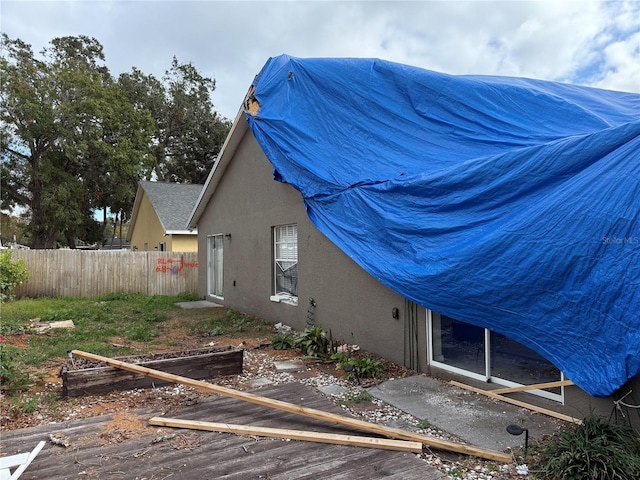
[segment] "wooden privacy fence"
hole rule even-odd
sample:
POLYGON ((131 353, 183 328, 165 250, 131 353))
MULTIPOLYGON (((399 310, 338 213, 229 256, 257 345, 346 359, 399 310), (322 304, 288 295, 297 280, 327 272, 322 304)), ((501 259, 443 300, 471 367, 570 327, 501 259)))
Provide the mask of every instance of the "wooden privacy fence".
POLYGON ((89 297, 118 292, 154 295, 175 295, 186 292, 191 293, 197 292, 198 271, 198 252, 142 252, 123 250, 12 250, 12 259, 24 259, 30 276, 29 280, 15 290, 16 297, 65 296, 89 297))

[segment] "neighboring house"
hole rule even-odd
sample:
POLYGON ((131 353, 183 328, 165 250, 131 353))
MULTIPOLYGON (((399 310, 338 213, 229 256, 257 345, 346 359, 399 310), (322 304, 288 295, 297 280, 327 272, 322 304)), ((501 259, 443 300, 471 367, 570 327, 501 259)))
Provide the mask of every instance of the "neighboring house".
MULTIPOLYGON (((274 168, 247 123, 247 115, 255 115, 260 107, 251 103, 251 92, 238 115, 187 223, 192 228, 198 227, 199 263, 208 267, 199 270, 199 294, 209 300, 275 322, 282 322, 302 331, 309 318, 342 341, 357 344, 394 362, 447 379, 452 378, 486 388, 485 382, 509 387, 565 380, 563 373, 553 364, 529 348, 504 335, 457 320, 443 313, 420 306, 383 284, 367 272, 314 226, 300 192, 287 183, 274 181, 274 168)), ((576 417, 587 416, 592 409, 608 415, 614 406, 612 397, 593 398, 575 385, 515 394, 515 398, 576 417)), ((412 279, 399 271, 395 275, 409 284, 412 279)), ((296 76, 283 68, 286 83, 296 76)), ((639 384, 632 380, 621 394, 639 384)), ((411 245, 397 246, 410 254, 411 245)))
MULTIPOLYGON (((115 238, 110 238, 106 239, 104 243, 100 248, 102 250, 130 250, 131 246, 127 240, 117 237, 113 237, 115 238)), ((94 247, 85 247, 82 249, 97 249, 94 247)), ((80 247, 77 248, 80 249, 80 247)))
POLYGON ((197 229, 187 228, 187 221, 202 190, 203 185, 169 183, 146 181, 141 181, 138 186, 131 219, 126 241, 130 243, 132 250, 143 251, 158 251, 191 252, 197 251, 198 247, 197 236, 197 229))

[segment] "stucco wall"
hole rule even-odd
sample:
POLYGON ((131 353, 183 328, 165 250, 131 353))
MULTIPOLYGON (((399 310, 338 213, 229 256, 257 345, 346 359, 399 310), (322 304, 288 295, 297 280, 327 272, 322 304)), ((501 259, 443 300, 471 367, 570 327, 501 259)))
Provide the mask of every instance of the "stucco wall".
MULTIPOLYGON (((309 297, 316 299, 315 322, 332 331, 335 338, 361 345, 365 349, 379 354, 396 363, 409 365, 408 358, 412 354, 420 369, 443 379, 451 378, 482 388, 491 388, 486 384, 428 366, 426 356, 426 311, 421 306, 417 308, 417 339, 405 339, 405 300, 385 287, 358 266, 314 227, 308 219, 299 193, 289 186, 273 180, 272 168, 251 134, 247 132, 199 223, 199 294, 206 298, 207 278, 207 236, 214 234, 231 234, 231 238, 224 238, 224 305, 275 322, 282 322, 301 330, 305 326, 309 297), (272 292, 272 227, 292 223, 298 224, 299 280, 298 284, 299 306, 270 302, 272 292), (399 320, 391 318, 393 307, 400 309, 399 320)), ((591 397, 576 387, 568 387, 565 391, 565 405, 521 392, 511 396, 516 399, 583 419, 592 410, 605 416, 612 412, 614 398, 598 399, 591 397)), ((635 390, 640 390, 640 380, 633 384, 635 390)), ((630 410, 637 422, 637 411, 630 410)))
POLYGON ((198 240, 197 235, 172 235, 164 236, 164 231, 155 210, 145 193, 143 193, 136 219, 131 236, 131 248, 140 251, 145 251, 145 243, 147 243, 147 251, 160 251, 159 244, 164 241, 166 245, 166 251, 177 252, 194 252, 198 250, 198 240))
POLYGON ((170 239, 167 243, 167 250, 175 252, 196 252, 198 249, 198 240, 197 235, 184 235, 174 234, 169 236, 170 239))
MULTIPOLYGON (((359 267, 315 228, 308 219, 299 193, 289 186, 273 180, 272 168, 251 134, 246 134, 199 223, 199 262, 203 267, 207 265, 207 236, 214 234, 231 234, 231 239, 224 239, 224 305, 275 322, 282 322, 298 329, 304 329, 310 296, 318 303, 314 313, 315 322, 331 332, 335 338, 358 344, 367 350, 382 354, 390 360, 403 364, 404 344, 402 315, 398 320, 392 318, 392 307, 403 309, 404 299, 383 286, 359 267), (272 302, 273 270, 272 226, 292 224, 298 225, 298 306, 272 302)), ((207 268, 199 268, 199 294, 206 297, 207 279, 207 268)))
POLYGON ((168 240, 164 236, 164 232, 157 215, 146 194, 143 194, 131 236, 131 248, 140 251, 145 251, 145 242, 147 246, 146 250, 151 251, 155 251, 160 242, 168 240))

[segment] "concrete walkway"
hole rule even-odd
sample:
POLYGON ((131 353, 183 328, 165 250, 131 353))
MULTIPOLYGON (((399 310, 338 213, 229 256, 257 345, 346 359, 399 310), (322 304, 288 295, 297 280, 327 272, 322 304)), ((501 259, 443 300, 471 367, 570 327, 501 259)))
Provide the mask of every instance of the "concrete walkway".
POLYGON ((424 420, 444 431, 459 437, 474 446, 500 451, 509 448, 516 448, 524 445, 524 434, 520 436, 512 436, 505 429, 510 424, 515 424, 528 429, 530 441, 535 438, 556 432, 560 421, 539 413, 485 397, 451 385, 441 380, 423 375, 418 375, 399 379, 393 379, 371 388, 367 389, 371 395, 419 419, 424 420))
POLYGON ((208 308, 221 307, 224 306, 216 303, 204 300, 198 300, 200 301, 180 302, 175 304, 179 306, 184 309, 208 308))

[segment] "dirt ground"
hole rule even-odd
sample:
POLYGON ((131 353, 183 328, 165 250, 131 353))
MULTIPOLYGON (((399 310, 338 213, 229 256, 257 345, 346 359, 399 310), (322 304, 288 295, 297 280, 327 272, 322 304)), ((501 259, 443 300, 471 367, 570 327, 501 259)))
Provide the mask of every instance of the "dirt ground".
MULTIPOLYGON (((176 386, 153 389, 138 389, 134 391, 118 391, 97 395, 69 398, 62 398, 62 379, 59 372, 68 359, 51 360, 30 373, 32 377, 40 380, 21 396, 22 403, 37 400, 38 408, 26 414, 19 401, 0 394, 0 431, 18 429, 48 423, 115 413, 123 413, 143 407, 169 409, 173 406, 184 403, 185 389, 188 396, 197 397, 200 393, 182 386, 176 386)), ((268 373, 275 374, 274 361, 287 360, 300 357, 300 350, 274 350, 270 344, 272 333, 258 335, 241 333, 233 336, 200 337, 188 334, 179 318, 165 322, 158 338, 154 339, 154 348, 150 353, 147 345, 117 337, 110 339, 113 344, 125 346, 137 351, 156 354, 204 348, 212 346, 221 347, 231 346, 244 349, 243 375, 229 376, 211 380, 215 383, 242 390, 250 388, 248 379, 268 373)), ((345 372, 336 368, 335 364, 304 360, 311 376, 321 371, 339 378, 344 377, 345 372)), ((381 359, 386 367, 384 377, 368 381, 368 385, 394 377, 411 375, 415 372, 381 359)), ((30 334, 4 336, 5 342, 24 348, 28 345, 30 334)))

